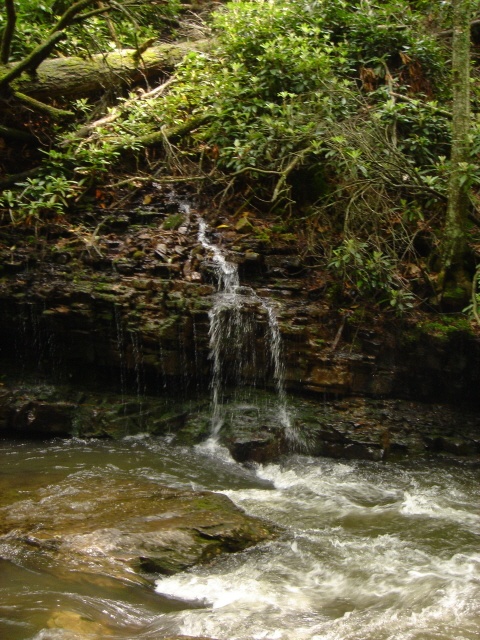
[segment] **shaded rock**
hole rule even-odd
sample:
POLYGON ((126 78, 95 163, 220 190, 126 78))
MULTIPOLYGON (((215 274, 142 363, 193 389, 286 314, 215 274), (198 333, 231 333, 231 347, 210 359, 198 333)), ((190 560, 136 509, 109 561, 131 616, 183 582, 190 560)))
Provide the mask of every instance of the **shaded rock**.
POLYGON ((439 452, 444 452, 453 454, 459 456, 473 456, 479 451, 477 443, 456 437, 437 436, 437 437, 427 439, 427 443, 432 450, 439 452))
POLYGON ((184 222, 185 216, 181 213, 173 213, 168 215, 165 219, 163 223, 163 230, 178 230, 184 222))
MULTIPOLYGON (((249 390, 243 399, 239 390, 224 400, 223 425, 219 435, 221 442, 238 462, 254 461, 263 464, 292 451, 338 458, 376 460, 409 455, 444 454, 460 457, 480 455, 480 418, 477 412, 446 405, 356 397, 319 402, 314 399, 288 397, 288 407, 293 435, 286 432, 279 417, 278 399, 274 393, 249 390)), ((207 439, 211 429, 211 408, 208 394, 188 402, 151 396, 98 394, 50 385, 28 386, 0 388, 0 434, 9 437, 69 437, 120 438, 141 433, 171 437, 178 445, 193 445, 207 439)), ((164 351, 164 369, 173 375, 183 364, 174 351, 164 351)), ((176 324, 167 319, 165 333, 176 332, 176 324)))
POLYGON ((233 458, 238 462, 243 462, 250 461, 260 463, 265 463, 277 459, 282 453, 286 453, 288 449, 282 438, 277 437, 271 433, 261 431, 250 436, 246 436, 234 438, 227 440, 226 444, 233 458))
POLYGON ((68 436, 72 434, 72 422, 75 405, 63 401, 52 402, 28 401, 20 404, 12 411, 8 421, 9 426, 14 432, 16 436, 54 437, 63 436, 68 436))
MULTIPOLYGON (((475 412, 480 400, 480 335, 463 316, 418 313, 402 321, 380 310, 360 306, 346 296, 336 297, 333 277, 320 266, 305 267, 300 239, 269 229, 268 240, 259 238, 263 225, 248 217, 212 219, 215 214, 209 213, 213 239, 231 261, 239 262, 242 283, 274 303, 283 344, 287 391, 314 396, 317 409, 312 419, 294 415, 295 430, 304 438, 305 450, 320 455, 370 458, 431 453, 458 456, 479 455, 480 427, 475 412), (334 397, 351 398, 343 408, 331 402, 334 397), (449 402, 454 404, 428 407, 421 402, 449 402), (457 408, 462 404, 475 408, 471 411, 457 408)), ((200 389, 207 389, 211 376, 208 313, 216 287, 215 264, 198 242, 195 216, 188 216, 175 200, 148 212, 144 206, 128 215, 108 216, 96 241, 103 258, 52 229, 32 243, 25 230, 2 228, 2 246, 17 248, 12 256, 5 248, 4 263, 15 263, 10 271, 7 264, 0 282, 0 357, 3 371, 33 372, 35 378, 90 385, 90 389, 120 388, 124 394, 157 394, 187 398, 200 389)), ((95 406, 58 399, 0 392, 0 428, 5 435, 37 436, 68 435, 115 437, 144 430, 153 433, 178 433, 179 442, 193 443, 208 434, 208 418, 175 412, 169 418, 162 409, 144 397, 141 410, 121 413, 95 400, 95 406)), ((226 428, 222 437, 236 459, 264 461, 281 454, 288 446, 270 419, 250 418, 244 430, 241 417, 226 428)), ((258 315, 251 345, 259 369, 265 369, 265 322, 252 304, 247 310, 258 315)), ((244 383, 272 386, 271 370, 259 375, 252 365, 244 383)), ((83 211, 78 219, 86 225, 83 211)))

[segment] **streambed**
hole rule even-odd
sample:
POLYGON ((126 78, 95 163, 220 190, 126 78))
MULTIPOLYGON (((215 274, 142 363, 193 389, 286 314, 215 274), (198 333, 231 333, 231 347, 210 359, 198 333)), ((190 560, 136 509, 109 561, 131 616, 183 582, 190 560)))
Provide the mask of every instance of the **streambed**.
POLYGON ((46 442, 0 442, 1 517, 34 518, 36 504, 56 504, 56 496, 72 494, 72 502, 81 478, 92 501, 112 483, 155 483, 181 490, 208 490, 223 493, 246 511, 278 525, 278 535, 244 551, 228 555, 174 575, 156 575, 152 584, 118 579, 115 575, 76 568, 67 558, 53 564, 46 550, 30 545, 28 554, 12 533, 0 538, 0 637, 10 640, 73 640, 104 637, 157 639, 178 634, 226 639, 309 640, 445 640, 478 638, 480 631, 480 498, 478 469, 445 465, 440 461, 397 462, 341 461, 297 455, 272 464, 242 466, 232 461, 227 452, 217 446, 178 447, 165 438, 138 435, 118 441, 57 440, 46 442))

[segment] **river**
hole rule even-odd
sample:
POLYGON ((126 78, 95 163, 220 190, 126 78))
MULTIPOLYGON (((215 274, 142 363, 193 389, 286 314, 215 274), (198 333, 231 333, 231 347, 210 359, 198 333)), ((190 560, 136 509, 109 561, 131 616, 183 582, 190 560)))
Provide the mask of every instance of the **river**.
POLYGON ((74 494, 80 478, 95 487, 113 477, 136 482, 146 478, 159 484, 222 492, 249 513, 277 523, 282 531, 278 538, 243 552, 222 557, 212 564, 156 580, 154 587, 104 580, 88 581, 65 566, 52 566, 35 550, 25 555, 9 535, 0 536, 0 638, 7 640, 71 640, 106 637, 155 640, 173 634, 208 636, 226 640, 472 640, 480 638, 480 509, 479 470, 423 460, 398 463, 348 462, 294 455, 279 463, 244 467, 234 462, 219 446, 177 447, 165 439, 139 436, 117 441, 56 440, 48 442, 0 441, 0 517, 26 513, 33 517, 35 502, 50 501, 54 510, 56 495, 74 494), (62 616, 89 622, 81 635, 62 625, 62 616))

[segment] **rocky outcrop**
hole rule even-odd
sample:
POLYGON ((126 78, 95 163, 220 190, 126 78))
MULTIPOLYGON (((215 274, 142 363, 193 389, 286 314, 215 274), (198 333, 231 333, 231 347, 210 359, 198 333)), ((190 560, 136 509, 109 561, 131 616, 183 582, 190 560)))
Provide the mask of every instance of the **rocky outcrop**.
POLYGON ((266 523, 248 516, 223 495, 205 491, 199 492, 167 488, 154 483, 114 479, 92 479, 91 475, 78 474, 75 485, 70 484, 67 491, 60 490, 50 497, 19 501, 1 506, 0 540, 21 553, 30 568, 47 561, 53 572, 67 566, 71 572, 131 582, 147 583, 160 574, 172 574, 197 564, 208 562, 223 553, 239 551, 274 536, 274 530, 266 523))
MULTIPOLYGON (((287 407, 290 425, 287 429, 279 418, 278 398, 273 392, 244 389, 224 398, 222 427, 219 433, 220 440, 238 463, 266 463, 293 452, 339 458, 384 461, 402 458, 434 455, 458 461, 468 458, 470 464, 480 464, 480 419, 477 411, 445 404, 362 397, 317 400, 290 396, 287 407)), ((201 394, 187 402, 153 396, 130 396, 126 394, 79 392, 78 388, 23 384, 6 386, 0 390, 0 435, 21 438, 55 437, 106 438, 116 439, 141 433, 153 436, 168 436, 171 442, 182 445, 192 445, 207 440, 211 431, 211 408, 208 396, 201 394)))
MULTIPOLYGON (((80 385, 89 392, 100 389, 134 397, 117 412, 101 406, 92 412, 80 398, 69 396, 51 404, 39 394, 10 397, 6 386, 0 408, 0 423, 5 433, 20 435, 66 435, 80 431, 85 435, 121 435, 135 430, 136 406, 147 394, 183 400, 208 389, 212 365, 209 355, 209 312, 216 287, 210 254, 197 240, 198 224, 194 213, 176 200, 151 202, 151 196, 127 217, 123 214, 105 215, 101 236, 78 231, 81 227, 51 231, 51 237, 39 239, 34 252, 31 240, 3 236, 3 263, 0 281, 0 362, 11 377, 80 385)), ((327 273, 306 266, 290 233, 267 234, 252 216, 238 220, 213 219, 211 237, 239 267, 241 278, 275 309, 282 338, 286 389, 293 394, 308 395, 334 407, 336 399, 363 398, 380 402, 386 399, 420 403, 441 403, 476 409, 480 401, 480 340, 463 316, 433 316, 418 312, 403 320, 344 299, 336 303, 335 285, 327 273)), ((403 449, 392 441, 392 430, 379 427, 361 443, 362 428, 343 426, 342 411, 335 409, 327 420, 321 420, 311 449, 324 455, 384 457, 384 452, 403 449)), ((252 304, 249 311, 255 318, 255 335, 247 349, 255 351, 255 365, 251 371, 251 381, 258 388, 273 387, 269 358, 264 345, 269 333, 265 307, 252 304)), ((283 452, 284 446, 258 423, 254 434, 243 434, 239 426, 229 445, 237 459, 264 459, 283 452)), ((162 433, 165 426, 186 435, 185 417, 181 409, 166 417, 158 408, 151 408, 149 428, 162 433)), ((442 422, 446 431, 423 442, 423 450, 454 448, 447 424, 442 422)), ((457 450, 477 450, 470 442, 457 450)), ((401 441, 409 440, 412 452, 414 437, 400 436, 401 441)))

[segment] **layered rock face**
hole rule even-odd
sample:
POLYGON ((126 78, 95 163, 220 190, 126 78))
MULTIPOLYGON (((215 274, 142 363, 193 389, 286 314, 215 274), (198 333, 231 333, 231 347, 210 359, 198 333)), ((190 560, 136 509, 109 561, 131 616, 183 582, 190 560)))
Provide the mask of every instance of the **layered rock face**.
MULTIPOLYGON (((0 285, 0 355, 5 373, 19 378, 79 384, 90 389, 186 398, 209 387, 212 363, 209 354, 209 312, 216 289, 211 256, 198 240, 198 218, 190 209, 176 203, 166 209, 140 209, 134 214, 109 216, 100 236, 87 236, 72 232, 55 233, 33 252, 27 240, 3 251, 3 270, 0 285)), ((210 219, 209 236, 239 268, 241 283, 250 286, 274 308, 281 334, 286 388, 290 392, 324 400, 355 397, 478 406, 480 378, 480 341, 463 319, 435 321, 423 315, 407 321, 344 304, 340 309, 335 301, 335 288, 324 271, 306 267, 290 234, 278 234, 265 238, 255 221, 244 216, 238 220, 210 219)), ((265 346, 268 330, 265 308, 254 304, 244 312, 254 318, 254 338, 245 348, 256 352, 249 376, 256 387, 273 387, 271 366, 265 346)), ((3 423, 15 431, 41 423, 42 404, 26 406, 3 423)), ((50 415, 51 424, 60 422, 50 415)))

